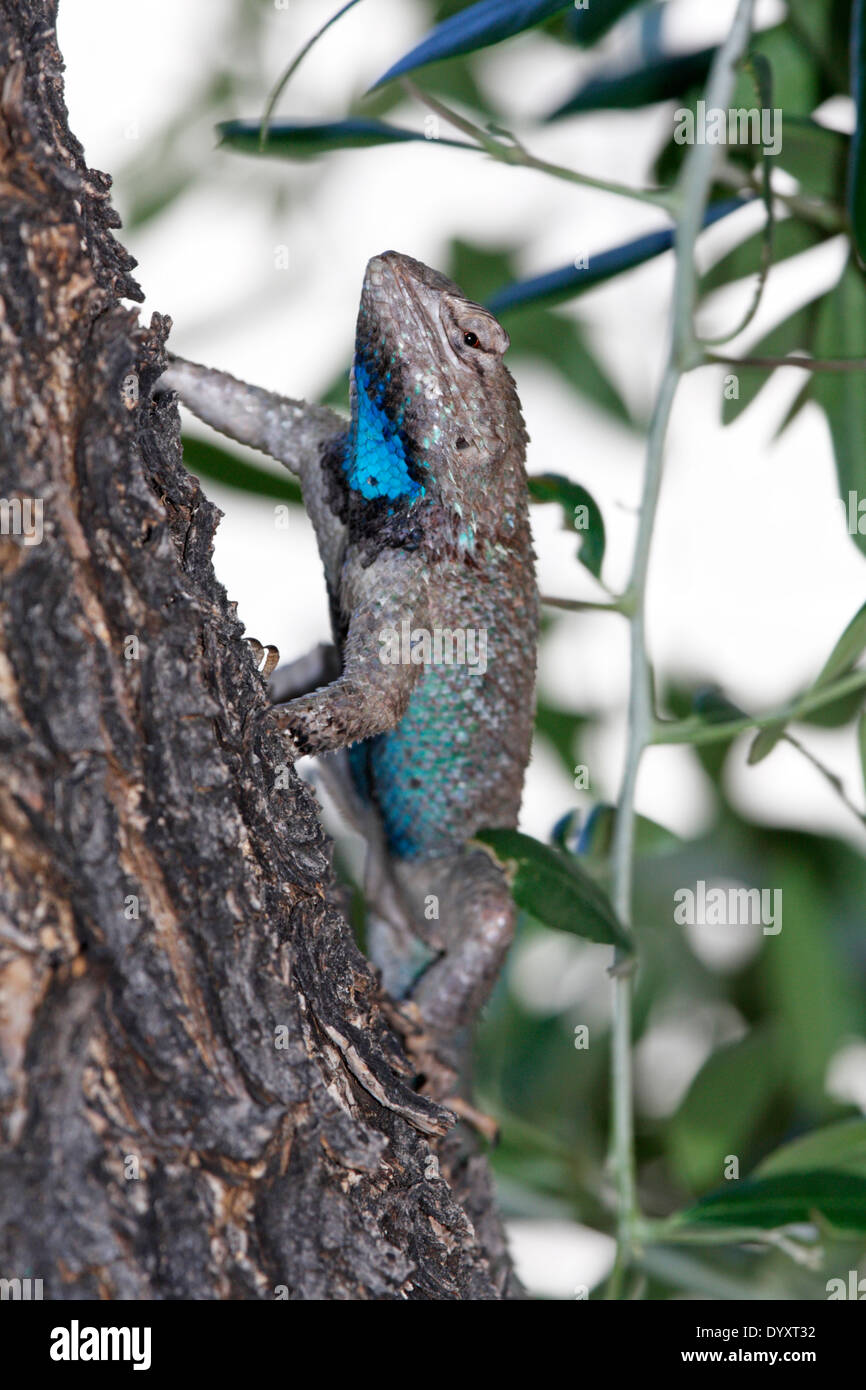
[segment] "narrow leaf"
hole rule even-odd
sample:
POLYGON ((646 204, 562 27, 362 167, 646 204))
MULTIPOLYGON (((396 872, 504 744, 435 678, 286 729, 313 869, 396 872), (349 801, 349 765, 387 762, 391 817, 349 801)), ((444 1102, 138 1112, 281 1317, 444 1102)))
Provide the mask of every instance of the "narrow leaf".
POLYGON ((770 754, 785 735, 785 722, 779 722, 760 730, 752 742, 747 759, 748 765, 755 765, 759 763, 770 754))
POLYGON ((866 1178, 866 1119, 852 1119, 825 1126, 781 1146, 759 1164, 753 1176, 764 1178, 801 1170, 820 1169, 844 1170, 857 1173, 866 1178))
POLYGON ((647 64, 616 73, 598 75, 580 87, 573 95, 551 112, 546 119, 550 121, 574 114, 605 109, 633 109, 678 97, 693 87, 704 84, 716 52, 716 48, 707 48, 689 53, 663 56, 647 64))
MULTIPOLYGON (((663 228, 604 252, 594 253, 586 258, 587 264, 569 265, 533 278, 505 286, 488 298, 487 307, 497 315, 533 305, 544 304, 549 306, 573 299, 604 282, 642 264, 672 248, 675 235, 674 228, 663 228)), ((732 198, 718 202, 707 209, 703 225, 707 227, 745 206, 748 199, 732 198)))
POLYGON ((560 475, 552 474, 534 475, 529 480, 530 498, 536 502, 557 502, 562 509, 565 529, 578 531, 580 538, 577 558, 595 577, 599 578, 605 550, 605 528, 601 511, 589 492, 581 485, 560 475))
MULTIPOLYGON (((812 398, 825 409, 833 444, 840 494, 847 507, 850 491, 860 498, 866 495, 866 454, 862 445, 866 435, 866 379, 861 371, 817 373, 812 388, 812 398)), ((822 301, 815 342, 815 354, 820 357, 866 357, 866 282, 854 263, 848 265, 835 289, 822 301)), ((861 551, 866 552, 866 537, 858 532, 852 538, 861 551)))
MULTIPOLYGON (((759 274, 761 267, 765 232, 762 228, 720 258, 701 279, 701 293, 705 294, 731 284, 748 276, 759 274)), ((773 263, 777 264, 789 258, 811 249, 828 237, 826 231, 792 217, 776 223, 773 246, 773 263)))
POLYGON ((743 1038, 716 1049, 699 1070, 668 1127, 668 1142, 676 1169, 689 1186, 698 1190, 717 1183, 722 1175, 723 1155, 733 1152, 744 1154, 779 1085, 780 1075, 778 1044, 770 1033, 753 1031, 743 1038))
POLYGON ((182 441, 184 462, 189 471, 199 477, 208 478, 225 486, 251 494, 260 495, 299 506, 303 505, 300 487, 292 478, 250 464, 220 446, 193 436, 184 435, 182 441))
POLYGON ((854 245, 861 262, 866 261, 866 0, 855 0, 852 18, 851 43, 851 87, 855 105, 856 119, 855 130, 850 149, 848 175, 848 207, 854 245))
POLYGON ((570 778, 574 776, 577 738, 588 722, 586 718, 567 710, 561 709, 540 700, 537 706, 535 724, 536 732, 546 739, 557 755, 563 768, 570 778))
POLYGON ((777 162, 800 183, 801 191, 813 197, 841 204, 844 196, 850 137, 805 117, 789 116, 786 111, 784 122, 784 136, 777 162))
MULTIPOLYGON (((607 803, 599 803, 593 807, 581 829, 575 850, 587 862, 601 866, 609 861, 612 853, 616 819, 616 807, 607 803)), ((649 818, 638 815, 635 819, 635 853, 638 858, 649 857, 680 851, 684 843, 670 830, 649 818)))
MULTIPOLYGON (((396 77, 415 70, 431 62, 479 50, 520 33, 571 7, 571 0, 480 0, 474 4, 445 19, 419 44, 386 71, 372 86, 373 90, 396 77)), ((614 6, 624 10, 628 6, 621 0, 611 0, 614 6)))
POLYGON ((647 0, 603 0, 603 4, 595 0, 587 0, 581 9, 574 6, 566 17, 565 26, 570 35, 581 45, 588 46, 593 44, 613 27, 625 14, 643 4, 647 0))
POLYGON ((379 119, 355 117, 333 122, 275 120, 269 127, 264 147, 260 148, 261 122, 250 120, 235 120, 220 123, 217 128, 221 144, 245 153, 289 159, 307 159, 335 150, 364 148, 386 144, 412 142, 433 143, 465 148, 475 148, 467 142, 442 137, 432 142, 421 132, 392 125, 379 119))
POLYGON ((864 603, 847 625, 834 647, 814 683, 813 688, 817 689, 832 683, 853 669, 866 648, 866 603, 864 603))
POLYGON ((752 1178, 732 1181, 724 1188, 708 1195, 678 1216, 676 1225, 708 1225, 716 1227, 751 1227, 767 1229, 809 1222, 819 1217, 838 1230, 851 1231, 866 1231, 866 1178, 849 1172, 817 1169, 784 1173, 764 1178, 752 1178))
POLYGON ((619 921, 607 896, 573 857, 514 830, 495 829, 478 832, 474 839, 491 851, 506 873, 515 903, 545 926, 577 935, 588 940, 613 946, 627 955, 633 954, 633 946, 626 930, 619 921))
MULTIPOLYGON (((816 333, 817 311, 814 304, 806 304, 784 319, 746 352, 750 356, 781 358, 795 351, 810 351, 816 333)), ((726 376, 736 381, 737 394, 733 396, 726 393, 723 400, 722 417, 723 424, 730 424, 751 404, 766 385, 773 373, 772 369, 745 365, 729 366, 724 369, 726 376)))

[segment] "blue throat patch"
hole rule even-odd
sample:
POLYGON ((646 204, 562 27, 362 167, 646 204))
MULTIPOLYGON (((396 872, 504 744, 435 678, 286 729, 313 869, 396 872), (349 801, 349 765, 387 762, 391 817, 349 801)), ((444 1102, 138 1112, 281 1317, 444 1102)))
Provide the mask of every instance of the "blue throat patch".
POLYGON ((406 448, 399 432, 403 417, 402 407, 396 419, 390 419, 384 407, 385 381, 373 383, 367 366, 356 359, 354 366, 355 389, 352 424, 344 465, 348 485, 366 499, 412 500, 425 494, 426 489, 411 476, 406 448))

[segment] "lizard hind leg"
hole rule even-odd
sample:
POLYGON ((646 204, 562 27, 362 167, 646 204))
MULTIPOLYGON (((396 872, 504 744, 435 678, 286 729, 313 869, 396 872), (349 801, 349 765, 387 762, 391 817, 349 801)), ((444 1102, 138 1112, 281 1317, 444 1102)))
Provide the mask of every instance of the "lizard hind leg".
POLYGON ((417 1007, 436 1054, 465 1080, 474 1022, 493 989, 514 936, 516 910, 504 876, 485 851, 468 849, 426 861, 405 861, 398 866, 398 874, 411 897, 421 936, 441 942, 441 953, 419 976, 408 994, 417 1007))

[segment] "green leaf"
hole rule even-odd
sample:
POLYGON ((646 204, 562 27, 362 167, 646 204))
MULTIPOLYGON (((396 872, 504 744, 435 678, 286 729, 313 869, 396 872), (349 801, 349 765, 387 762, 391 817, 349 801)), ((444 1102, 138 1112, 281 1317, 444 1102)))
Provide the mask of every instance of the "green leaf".
POLYGON ((789 26, 798 37, 806 50, 816 59, 825 85, 820 99, 839 93, 847 93, 849 74, 849 38, 851 31, 852 0, 788 0, 789 26))
POLYGON ((790 406, 774 433, 774 440, 779 439, 800 413, 812 396, 812 373, 804 372, 805 380, 802 386, 794 398, 790 406))
POLYGON ((184 435, 182 439, 184 462, 189 471, 200 477, 208 478, 225 486, 252 494, 264 496, 299 506, 304 505, 300 487, 291 477, 277 474, 249 463, 222 447, 194 436, 184 435))
POLYGON ((774 1039, 765 1032, 755 1032, 713 1052, 697 1074, 669 1126, 668 1139, 675 1167, 685 1183, 694 1190, 714 1185, 722 1178, 725 1154, 743 1154, 778 1085, 779 1073, 777 1046, 774 1039))
POLYGON ((605 109, 633 109, 678 97, 693 87, 704 84, 717 49, 707 48, 689 53, 662 56, 644 65, 616 73, 598 75, 584 84, 567 100, 551 112, 546 119, 550 121, 574 114, 605 109))
POLYGON ((592 353, 579 324, 552 311, 539 309, 524 313, 513 323, 508 324, 512 353, 538 359, 548 364, 562 375, 566 382, 594 404, 622 423, 632 424, 631 415, 617 388, 592 353))
POLYGON ((565 530, 577 529, 579 533, 578 559, 596 578, 600 577, 605 548, 605 528, 601 511, 590 494, 583 486, 560 475, 552 474, 530 476, 529 489, 531 499, 538 503, 557 502, 562 510, 565 530))
MULTIPOLYGON (((760 272, 764 229, 749 237, 719 259, 701 279, 701 293, 706 294, 760 272)), ((828 234, 823 230, 794 218, 789 218, 775 225, 773 245, 773 264, 777 264, 791 257, 812 249, 826 239, 828 234)))
POLYGON ((866 5, 863 0, 855 0, 851 37, 851 82, 856 114, 855 130, 850 149, 848 177, 848 208, 852 231, 852 239, 861 262, 866 261, 866 5))
POLYGON ((756 765, 769 755, 785 735, 785 725, 783 721, 765 727, 758 732, 751 745, 747 760, 748 765, 756 765))
MULTIPOLYGON (((609 864, 613 845, 616 817, 616 807, 606 803, 599 803, 592 808, 581 830, 576 852, 589 864, 601 867, 609 864)), ((670 830, 649 818, 639 815, 635 819, 635 854, 638 858, 651 857, 683 850, 683 842, 670 830)))
POLYGON ((864 700, 864 690, 855 690, 801 716, 800 722, 822 728, 840 728, 850 723, 857 715, 863 706, 864 700))
POLYGON ((642 4, 646 4, 648 0, 603 0, 603 4, 595 0, 588 0, 584 8, 570 7, 571 11, 566 18, 566 27, 573 39, 582 45, 591 45, 606 33, 627 13, 642 4))
MULTIPOLYGON (((571 0, 480 0, 443 21, 419 44, 389 68, 372 86, 371 91, 396 77, 404 75, 432 62, 476 51, 502 41, 537 25, 571 6, 571 0)), ((608 8, 618 8, 624 12, 636 0, 609 0, 608 8)))
MULTIPOLYGON (((503 286, 486 300, 487 307, 498 316, 513 310, 542 303, 549 306, 571 300, 607 281, 654 258, 674 246, 675 228, 665 228, 606 251, 591 254, 586 265, 569 265, 530 279, 503 286)), ((703 226, 708 227, 746 205, 747 199, 736 197, 714 203, 705 212, 703 226)))
POLYGON ((790 831, 779 837, 776 850, 763 855, 761 867, 762 885, 781 894, 781 932, 766 936, 762 956, 761 989, 765 1007, 778 1029, 784 1050, 791 1091, 800 1107, 813 1106, 819 1114, 826 1105, 826 1069, 847 1035, 858 1032, 862 1026, 862 994, 842 937, 839 906, 829 900, 833 879, 819 863, 810 839, 792 841, 790 831))
MULTIPOLYGON (((540 360, 561 374, 570 386, 616 419, 630 425, 632 421, 627 407, 617 389, 590 351, 579 324, 544 307, 533 304, 508 324, 512 354, 540 360)), ((456 239, 452 244, 448 270, 456 282, 475 300, 483 303, 492 302, 492 291, 514 277, 513 256, 509 250, 492 250, 456 239)))
POLYGON ((817 1169, 854 1172, 866 1178, 866 1119, 856 1118, 825 1126, 781 1146, 759 1164, 753 1176, 763 1178, 796 1171, 817 1169))
MULTIPOLYGON (((769 111, 779 108, 784 111, 781 151, 773 160, 788 169, 786 157, 789 153, 794 163, 805 165, 803 144, 811 138, 814 142, 821 137, 812 137, 812 128, 821 129, 807 117, 819 99, 820 84, 813 58, 802 43, 782 24, 754 35, 749 51, 753 59, 763 59, 772 72, 774 99, 769 111), (806 129, 806 136, 800 137, 801 128, 806 129)), ((740 72, 728 108, 730 112, 760 110, 764 104, 756 93, 755 70, 747 65, 740 72)), ((672 138, 662 150, 656 162, 655 177, 661 185, 669 185, 678 175, 689 146, 672 138)), ((727 158, 750 167, 754 165, 763 145, 764 134, 769 134, 768 147, 773 145, 778 130, 763 128, 763 116, 758 141, 732 142, 724 146, 727 158)), ((696 84, 681 105, 690 113, 692 122, 696 120, 697 102, 702 94, 702 84, 696 84)), ((810 170, 806 178, 827 178, 826 171, 810 170)), ((795 178, 801 176, 792 169, 795 178)))
MULTIPOLYGON (((765 357, 783 357, 795 351, 809 351, 816 333, 817 309, 815 303, 809 303, 794 312, 777 325, 756 344, 748 349, 747 355, 765 357)), ((732 423, 755 399, 773 374, 770 368, 745 366, 725 367, 725 376, 736 376, 739 394, 735 398, 723 397, 722 420, 725 425, 732 423)))
POLYGON ((304 160, 335 150, 367 148, 384 144, 414 142, 475 149, 469 142, 441 137, 432 142, 421 132, 392 125, 379 119, 355 117, 333 122, 275 120, 269 127, 264 149, 259 148, 260 122, 250 120, 235 120, 220 123, 217 128, 221 144, 241 152, 268 157, 304 160))
POLYGON ((731 1182, 723 1189, 708 1195, 676 1217, 676 1226, 687 1225, 771 1229, 821 1218, 839 1231, 866 1231, 866 1178, 850 1173, 818 1169, 785 1173, 765 1178, 749 1178, 731 1182))
MULTIPOLYGON (((814 57, 784 23, 755 34, 750 47, 750 55, 769 66, 772 72, 773 108, 781 108, 784 112, 782 136, 783 142, 787 139, 789 119, 797 115, 806 117, 819 102, 820 84, 814 57)), ((748 71, 741 73, 731 106, 736 107, 754 105, 755 88, 749 84, 748 71)), ((759 106, 770 105, 766 100, 766 94, 762 93, 759 99, 759 106)))
POLYGON ((587 719, 570 711, 559 709, 542 700, 537 705, 535 721, 536 731, 546 739, 556 753, 569 778, 573 778, 576 759, 576 743, 581 730, 586 727, 587 719))
POLYGON ((625 928, 619 921, 607 896, 573 857, 514 830, 492 829, 478 832, 473 839, 489 849, 505 871, 515 903, 547 927, 577 935, 588 940, 613 946, 626 955, 633 955, 633 945, 625 928))
POLYGON ((832 683, 851 671, 866 649, 866 603, 864 603, 847 625, 834 647, 814 683, 813 688, 817 689, 832 683))
POLYGON ((863 779, 864 789, 866 789, 866 712, 860 715, 857 726, 857 735, 861 769, 863 779))
POLYGON ((843 206, 850 139, 846 134, 827 128, 810 119, 791 116, 785 112, 782 148, 777 160, 778 164, 797 179, 803 194, 843 206))
POLYGON ((692 704, 693 713, 702 717, 705 722, 714 724, 740 720, 745 717, 745 712, 733 702, 717 687, 703 687, 694 693, 692 704))
MULTIPOLYGON (((813 399, 825 410, 832 438, 840 495, 847 505, 849 490, 859 497, 866 495, 866 455, 862 443, 866 437, 866 378, 862 371, 816 373, 812 388, 813 399)), ((855 265, 849 263, 835 289, 822 301, 813 350, 818 357, 866 357, 866 282, 855 265)), ((851 538, 862 551, 866 552, 866 537, 858 533, 851 538)))

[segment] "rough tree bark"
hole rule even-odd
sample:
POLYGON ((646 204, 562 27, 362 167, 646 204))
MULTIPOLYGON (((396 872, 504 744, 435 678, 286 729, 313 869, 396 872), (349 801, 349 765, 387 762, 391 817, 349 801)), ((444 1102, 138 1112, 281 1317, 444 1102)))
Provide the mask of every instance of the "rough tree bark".
POLYGON ((151 397, 170 321, 157 315, 146 330, 122 300, 140 300, 130 257, 113 236, 108 176, 88 169, 66 122, 52 0, 0 0, 0 616, 0 1277, 43 1278, 46 1298, 492 1299, 517 1296, 483 1161, 445 1130, 446 1113, 420 1097, 382 1010, 376 981, 329 898, 330 854, 311 793, 293 774, 277 789, 284 753, 278 737, 246 741, 245 721, 267 698, 232 607, 211 568, 211 542, 220 515, 182 465, 177 409, 167 394, 151 397))

